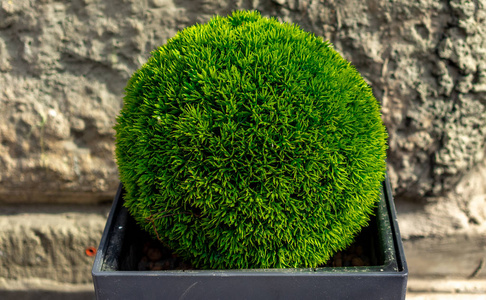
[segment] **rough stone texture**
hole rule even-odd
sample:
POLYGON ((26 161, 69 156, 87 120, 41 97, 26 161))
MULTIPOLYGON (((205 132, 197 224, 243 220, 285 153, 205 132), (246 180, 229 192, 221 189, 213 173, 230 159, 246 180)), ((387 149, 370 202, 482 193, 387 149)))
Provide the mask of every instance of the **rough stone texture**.
POLYGON ((486 234, 486 166, 485 162, 480 162, 475 168, 465 175, 453 191, 449 192, 448 197, 427 197, 426 200, 420 202, 404 201, 395 201, 401 233, 404 239, 411 239, 427 237, 444 237, 454 235, 466 235, 471 233, 482 234, 486 234))
POLYGON ((99 207, 78 207, 45 205, 41 206, 1 206, 0 225, 0 289, 2 289, 1 281, 14 280, 21 282, 28 282, 40 279, 53 281, 58 283, 85 284, 91 282, 91 268, 94 261, 94 257, 86 255, 85 251, 89 246, 97 249, 106 220, 109 207, 105 206, 99 207))
POLYGON ((20 280, 7 280, 0 278, 0 299, 5 300, 74 300, 94 300, 95 298, 94 287, 92 283, 84 284, 78 284, 60 283, 56 281, 41 279, 37 278, 33 279, 20 280))
POLYGON ((353 62, 371 84, 377 97, 383 104, 383 116, 390 134, 389 172, 398 198, 417 198, 443 195, 453 189, 464 175, 471 171, 484 157, 486 74, 485 42, 486 16, 485 0, 416 1, 352 0, 341 1, 293 0, 254 0, 193 2, 180 0, 41 1, 3 0, 0 7, 0 112, 2 116, 0 120, 0 201, 50 201, 57 198, 67 201, 90 201, 107 198, 113 194, 118 180, 113 155, 113 125, 123 97, 123 89, 129 77, 148 57, 151 50, 164 43, 178 31, 197 22, 205 22, 213 13, 226 14, 233 9, 259 9, 265 15, 300 24, 302 28, 330 39, 337 50, 353 62))
MULTIPOLYGON (((408 285, 408 292, 417 293, 426 293, 463 294, 468 294, 474 297, 474 294, 478 294, 482 295, 482 299, 486 299, 486 289, 485 280, 471 279, 430 279, 426 280, 420 279, 413 279, 409 280, 408 285)), ((460 298, 463 299, 469 299, 467 298, 460 298)))
POLYGON ((454 235, 412 239, 404 242, 405 252, 409 268, 410 278, 453 278, 472 279, 482 280, 483 284, 483 292, 486 292, 486 235, 475 233, 468 234, 458 234, 454 235))

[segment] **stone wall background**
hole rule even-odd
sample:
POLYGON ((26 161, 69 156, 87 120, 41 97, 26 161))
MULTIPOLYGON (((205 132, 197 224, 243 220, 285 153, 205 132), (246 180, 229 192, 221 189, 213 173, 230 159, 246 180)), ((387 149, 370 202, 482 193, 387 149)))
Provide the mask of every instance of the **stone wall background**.
MULTIPOLYGON (((121 107, 124 87, 131 74, 148 59, 150 51, 163 44, 178 31, 197 22, 205 22, 214 14, 225 15, 235 9, 258 9, 264 15, 299 24, 303 29, 329 39, 343 56, 352 62, 372 86, 376 97, 382 102, 384 120, 389 132, 388 170, 394 189, 403 238, 410 239, 486 232, 486 167, 484 158, 486 130, 486 0, 252 0, 60 0, 0 0, 0 204, 5 206, 58 204, 97 205, 111 202, 118 184, 117 169, 113 158, 115 117, 121 107)), ((6 265, 10 259, 6 244, 0 238, 1 259, 6 265)), ((93 234, 100 235, 103 222, 99 222, 93 234)), ((486 248, 486 241, 481 240, 478 250, 486 248)), ((90 281, 88 273, 85 279, 78 279, 73 283, 90 281)), ((12 274, 0 273, 0 277, 12 278, 12 274)), ((104 212, 96 215, 103 220, 104 212)), ((8 214, 0 212, 0 219, 8 214)))

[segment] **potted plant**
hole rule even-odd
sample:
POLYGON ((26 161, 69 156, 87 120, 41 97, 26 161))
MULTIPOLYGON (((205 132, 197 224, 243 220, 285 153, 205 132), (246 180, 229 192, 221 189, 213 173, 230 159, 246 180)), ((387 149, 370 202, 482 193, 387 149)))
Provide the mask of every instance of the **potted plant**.
POLYGON ((293 25, 262 17, 258 12, 236 11, 227 17, 214 17, 206 24, 186 28, 153 53, 149 60, 128 81, 123 107, 116 123, 116 156, 122 184, 119 189, 103 235, 93 269, 93 277, 98 298, 176 298, 219 299, 334 298, 405 299, 407 272, 389 184, 385 179, 386 131, 381 119, 380 108, 370 88, 352 65, 341 57, 329 43, 293 25), (137 267, 143 264, 145 255, 153 266, 158 262, 157 271, 138 271, 137 267), (145 232, 161 244, 154 247, 146 243, 145 232), (361 244, 355 245, 356 253, 345 252, 357 237, 361 244))

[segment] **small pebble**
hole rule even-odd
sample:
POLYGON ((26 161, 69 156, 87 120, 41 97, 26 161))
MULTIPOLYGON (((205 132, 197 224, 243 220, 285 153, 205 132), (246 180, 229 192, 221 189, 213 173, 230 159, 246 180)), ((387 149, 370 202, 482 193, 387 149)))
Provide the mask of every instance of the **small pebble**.
POLYGON ((147 257, 145 255, 140 261, 138 265, 138 270, 143 271, 149 270, 149 261, 147 257))
POLYGON ((161 259, 162 257, 162 253, 160 249, 156 248, 149 248, 147 251, 147 257, 152 261, 157 261, 161 259))
POLYGON ((364 266, 364 263, 362 259, 358 257, 354 257, 352 260, 351 264, 353 265, 351 266, 364 266))
POLYGON ((340 258, 336 258, 335 260, 334 258, 333 267, 342 267, 342 259, 340 258))
POLYGON ((149 247, 150 249, 151 244, 150 242, 146 242, 144 245, 143 252, 145 254, 147 254, 149 247))

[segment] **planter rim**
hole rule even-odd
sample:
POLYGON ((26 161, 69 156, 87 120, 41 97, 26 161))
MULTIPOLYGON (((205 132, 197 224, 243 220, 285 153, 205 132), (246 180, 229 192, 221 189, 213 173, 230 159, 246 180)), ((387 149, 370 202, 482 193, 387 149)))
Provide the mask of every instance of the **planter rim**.
POLYGON ((206 270, 131 271, 136 267, 138 256, 136 248, 125 241, 145 239, 136 236, 140 231, 122 203, 123 188, 119 186, 100 244, 92 270, 96 299, 157 299, 161 297, 165 299, 253 299, 257 300, 282 299, 377 299, 405 300, 408 271, 398 227, 397 219, 389 182, 387 177, 382 185, 382 196, 376 208, 375 215, 370 221, 370 227, 358 238, 367 244, 374 266, 358 267, 329 267, 313 268, 206 270), (130 271, 119 271, 124 268, 130 271))

